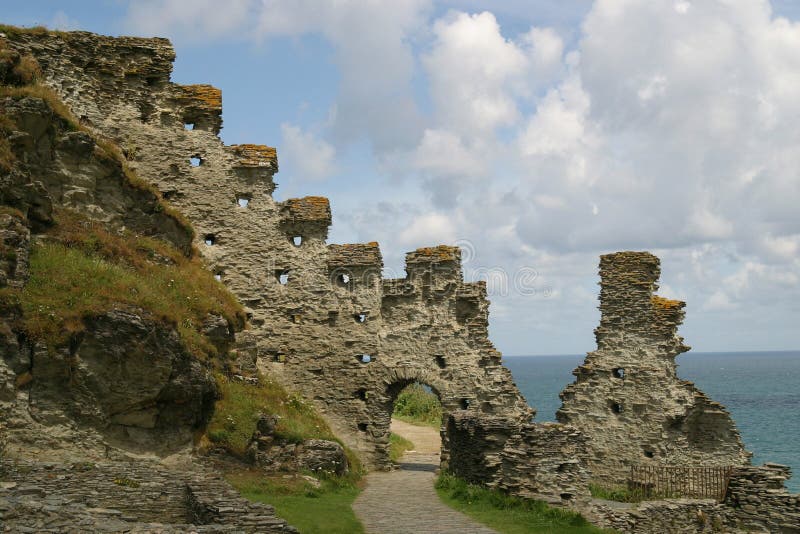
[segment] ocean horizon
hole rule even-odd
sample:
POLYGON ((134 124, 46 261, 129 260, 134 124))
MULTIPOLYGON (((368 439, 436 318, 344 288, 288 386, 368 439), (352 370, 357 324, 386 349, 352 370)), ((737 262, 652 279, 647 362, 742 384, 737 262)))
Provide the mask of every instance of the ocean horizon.
MULTIPOLYGON (((691 381, 712 399, 724 405, 732 415, 747 450, 753 452, 752 464, 759 465, 769 461, 792 467, 793 477, 786 484, 792 493, 800 493, 800 350, 784 351, 698 352, 691 351, 677 357, 678 377, 691 381)), ((503 361, 511 371, 517 385, 531 407, 537 410, 536 422, 555 421, 555 414, 561 404, 558 394, 568 384, 574 381, 572 370, 581 364, 586 354, 504 356, 503 361)))

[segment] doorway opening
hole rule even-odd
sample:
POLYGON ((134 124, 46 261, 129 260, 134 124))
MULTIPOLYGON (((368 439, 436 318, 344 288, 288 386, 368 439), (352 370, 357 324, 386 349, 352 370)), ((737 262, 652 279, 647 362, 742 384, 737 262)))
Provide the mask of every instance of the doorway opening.
POLYGON ((390 443, 389 454, 391 462, 400 465, 402 469, 434 470, 439 466, 442 443, 442 429, 444 413, 439 393, 431 387, 423 383, 411 381, 394 385, 389 388, 389 394, 392 401, 392 416, 390 430, 390 443))

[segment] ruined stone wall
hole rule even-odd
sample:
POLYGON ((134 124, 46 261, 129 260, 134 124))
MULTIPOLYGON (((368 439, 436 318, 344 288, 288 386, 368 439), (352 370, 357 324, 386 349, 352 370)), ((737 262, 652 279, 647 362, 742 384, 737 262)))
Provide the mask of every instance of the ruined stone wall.
POLYGON ((642 464, 669 465, 743 465, 749 462, 750 453, 744 450, 739 434, 730 416, 723 406, 711 400, 691 383, 677 378, 675 358, 690 349, 676 331, 683 319, 685 303, 659 297, 654 294, 660 273, 660 263, 657 257, 645 252, 621 252, 602 256, 600 263, 600 324, 596 330, 597 350, 588 354, 583 364, 573 371, 577 379, 561 392, 562 405, 557 415, 559 421, 575 425, 589 440, 589 464, 594 480, 608 484, 624 484, 631 465, 642 464))
POLYGON ((735 468, 732 473, 725 499, 721 502, 709 499, 673 499, 643 502, 636 504, 626 504, 595 500, 583 512, 596 525, 626 533, 660 534, 664 532, 696 532, 769 533, 795 534, 800 532, 800 495, 788 493, 783 483, 790 477, 789 467, 775 464, 766 464, 758 467, 744 466, 735 468))
POLYGON ((389 423, 392 404, 400 388, 415 380, 429 384, 438 394, 446 411, 467 407, 524 419, 533 416, 487 337, 488 309, 485 285, 463 282, 458 248, 442 246, 408 253, 406 279, 381 280, 382 258, 377 244, 326 245, 331 214, 327 199, 318 196, 275 202, 273 175, 278 171, 276 150, 262 145, 225 146, 218 136, 221 126, 221 92, 208 85, 182 86, 169 81, 174 51, 165 39, 111 38, 80 32, 41 35, 20 34, 9 37, 11 46, 34 55, 41 65, 46 83, 58 92, 82 121, 120 144, 139 175, 156 185, 167 199, 188 216, 197 231, 196 246, 221 281, 248 307, 251 331, 241 338, 242 363, 256 359, 260 368, 314 401, 336 433, 360 453, 369 466, 388 466, 389 423))
POLYGON ((272 506, 247 501, 219 475, 200 466, 194 466, 192 472, 166 470, 162 465, 140 459, 135 462, 53 463, 38 461, 0 461, 0 523, 6 532, 62 533, 67 532, 123 532, 196 533, 243 532, 249 533, 298 532, 277 516, 272 506))
POLYGON ((496 416, 488 416, 466 411, 460 411, 449 415, 447 436, 451 453, 447 467, 450 472, 472 483, 486 485, 520 497, 545 501, 555 505, 575 507, 581 509, 589 499, 588 479, 589 475, 586 465, 586 440, 577 429, 568 425, 553 423, 520 423, 496 416))
POLYGON ((800 494, 789 494, 783 483, 791 477, 791 469, 786 466, 768 463, 761 466, 744 466, 733 469, 725 504, 734 510, 738 522, 749 530, 764 529, 771 532, 800 534, 800 494))

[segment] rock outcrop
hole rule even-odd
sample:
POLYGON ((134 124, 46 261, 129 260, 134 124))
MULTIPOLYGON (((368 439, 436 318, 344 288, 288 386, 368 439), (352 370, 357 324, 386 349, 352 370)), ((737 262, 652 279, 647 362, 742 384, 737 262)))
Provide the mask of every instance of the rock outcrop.
POLYGON ((725 466, 749 464, 750 453, 745 451, 738 432, 730 416, 723 406, 711 400, 691 383, 677 378, 675 358, 690 349, 676 332, 684 316, 684 302, 665 299, 654 294, 660 273, 660 263, 657 257, 645 252, 621 252, 602 256, 600 263, 600 299, 601 321, 595 332, 598 346, 574 372, 577 380, 561 391, 562 405, 557 415, 559 421, 575 425, 588 439, 588 462, 594 481, 613 485, 625 483, 632 464, 725 466))

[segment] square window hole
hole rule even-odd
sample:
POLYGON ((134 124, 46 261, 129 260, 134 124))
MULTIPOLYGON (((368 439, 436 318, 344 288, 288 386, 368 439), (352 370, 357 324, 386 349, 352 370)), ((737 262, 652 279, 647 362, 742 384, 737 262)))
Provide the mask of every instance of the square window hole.
POLYGON ((282 285, 287 285, 289 278, 289 270, 287 269, 275 270, 275 276, 278 282, 282 285))

